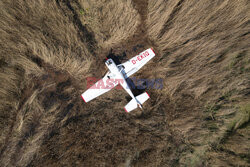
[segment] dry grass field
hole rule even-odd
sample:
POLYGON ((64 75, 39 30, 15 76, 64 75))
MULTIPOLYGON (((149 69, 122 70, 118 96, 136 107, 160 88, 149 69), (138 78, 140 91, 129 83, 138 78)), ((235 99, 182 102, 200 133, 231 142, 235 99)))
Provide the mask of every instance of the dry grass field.
POLYGON ((204 1, 172 0, 57 0, 52 1, 38 0, 1 0, 0 5, 0 128, 0 166, 119 166, 123 167, 142 166, 250 166, 250 26, 250 4, 248 0, 224 0, 204 1), (103 59, 111 52, 124 61, 150 47, 154 49, 156 56, 134 76, 140 78, 163 78, 163 89, 147 89, 151 97, 146 103, 143 111, 136 110, 128 114, 122 109, 128 102, 128 94, 123 90, 114 90, 86 104, 82 100, 80 96, 86 89, 86 77, 101 78, 106 71, 103 59))

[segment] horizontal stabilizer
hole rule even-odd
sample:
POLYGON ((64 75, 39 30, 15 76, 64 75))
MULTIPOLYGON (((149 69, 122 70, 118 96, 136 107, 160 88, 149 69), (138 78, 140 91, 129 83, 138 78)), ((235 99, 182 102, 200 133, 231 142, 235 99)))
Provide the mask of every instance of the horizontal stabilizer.
MULTIPOLYGON (((128 112, 130 112, 138 107, 138 104, 136 100, 134 99, 132 99, 125 107, 125 111, 128 112)), ((148 98, 149 100, 149 94, 148 96, 147 92, 145 92, 137 96, 136 97, 136 98, 140 104, 141 106, 148 98)))
POLYGON ((149 96, 147 92, 145 92, 137 96, 136 95, 136 99, 141 103, 139 104, 142 104, 147 100, 149 99, 149 96))

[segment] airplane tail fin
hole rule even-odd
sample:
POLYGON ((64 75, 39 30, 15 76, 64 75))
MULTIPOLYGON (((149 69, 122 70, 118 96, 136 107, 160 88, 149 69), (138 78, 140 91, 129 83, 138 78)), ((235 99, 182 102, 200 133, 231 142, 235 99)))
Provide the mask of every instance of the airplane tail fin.
POLYGON ((135 109, 139 106, 141 109, 141 106, 145 101, 149 99, 149 96, 147 92, 145 92, 141 94, 137 96, 136 95, 136 100, 137 98, 138 102, 134 99, 131 100, 124 108, 126 112, 130 112, 135 109))

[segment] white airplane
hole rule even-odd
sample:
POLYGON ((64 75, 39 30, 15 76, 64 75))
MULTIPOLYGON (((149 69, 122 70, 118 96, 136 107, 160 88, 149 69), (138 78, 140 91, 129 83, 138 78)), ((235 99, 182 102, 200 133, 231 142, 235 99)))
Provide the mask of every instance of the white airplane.
POLYGON ((150 48, 142 52, 138 55, 132 58, 126 62, 118 65, 114 64, 116 63, 111 59, 107 59, 105 63, 109 70, 102 79, 98 81, 93 85, 86 91, 81 95, 82 98, 86 103, 95 98, 107 92, 119 84, 125 89, 132 98, 132 99, 124 108, 126 112, 129 112, 139 107, 142 109, 142 105, 149 97, 149 95, 145 92, 137 96, 134 96, 126 80, 129 77, 135 73, 151 59, 155 56, 155 55, 154 51, 150 48))

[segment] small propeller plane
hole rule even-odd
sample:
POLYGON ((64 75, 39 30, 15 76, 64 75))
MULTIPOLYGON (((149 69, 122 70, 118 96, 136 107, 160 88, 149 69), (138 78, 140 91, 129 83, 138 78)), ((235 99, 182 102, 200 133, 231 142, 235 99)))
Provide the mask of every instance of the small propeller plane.
POLYGON ((107 59, 105 63, 107 67, 109 70, 102 79, 98 81, 93 85, 86 91, 81 95, 82 98, 86 103, 95 98, 107 92, 119 84, 123 87, 132 98, 132 99, 124 108, 126 112, 130 112, 138 107, 142 109, 142 105, 147 99, 148 101, 149 96, 147 92, 145 92, 137 96, 136 96, 132 93, 131 89, 126 80, 129 77, 139 70, 141 68, 151 59, 155 56, 155 54, 152 48, 149 48, 138 55, 130 59, 124 63, 117 65, 115 63, 112 59, 107 59), (96 85, 102 85, 102 87, 98 86, 96 85))

